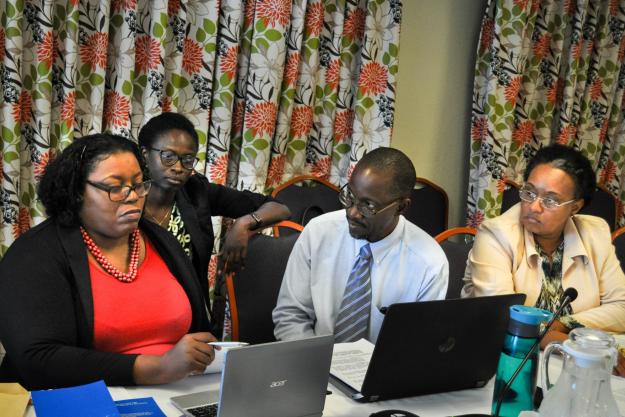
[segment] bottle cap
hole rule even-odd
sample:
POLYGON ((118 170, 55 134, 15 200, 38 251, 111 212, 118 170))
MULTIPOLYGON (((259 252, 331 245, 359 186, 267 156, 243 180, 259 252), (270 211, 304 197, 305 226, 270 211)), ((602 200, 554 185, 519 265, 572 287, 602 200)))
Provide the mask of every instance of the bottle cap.
POLYGON ((517 336, 526 337, 537 337, 539 334, 540 324, 549 321, 554 314, 550 312, 539 308, 520 305, 515 305, 510 307, 510 321, 508 329, 509 332, 517 336))
POLYGON ((609 360, 611 368, 616 365, 616 361, 617 355, 615 338, 611 335, 598 329, 582 328, 576 328, 571 331, 568 340, 564 341, 562 348, 563 351, 574 357, 577 365, 584 368, 593 367, 600 361, 609 360))
POLYGON ((515 320, 525 324, 535 325, 539 325, 541 323, 549 321, 554 314, 548 311, 534 307, 519 305, 514 305, 510 307, 510 315, 512 320, 515 320))

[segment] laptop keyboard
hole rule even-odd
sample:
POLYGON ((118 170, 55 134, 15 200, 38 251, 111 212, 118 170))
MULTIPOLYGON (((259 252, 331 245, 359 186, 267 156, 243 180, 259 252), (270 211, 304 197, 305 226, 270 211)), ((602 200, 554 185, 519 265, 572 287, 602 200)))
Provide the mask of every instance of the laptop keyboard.
POLYGON ((196 417, 216 417, 218 410, 218 404, 210 404, 192 408, 187 408, 186 411, 190 414, 196 417))

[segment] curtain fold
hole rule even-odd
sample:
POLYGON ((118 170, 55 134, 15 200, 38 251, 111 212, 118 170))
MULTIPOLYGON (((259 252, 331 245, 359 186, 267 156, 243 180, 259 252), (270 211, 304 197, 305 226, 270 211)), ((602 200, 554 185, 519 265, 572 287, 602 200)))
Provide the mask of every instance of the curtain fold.
POLYGON ((400 0, 45 0, 41 1, 8 0, 0 3, 0 79, 1 83, 0 122, 2 130, 0 157, 0 199, 2 203, 2 224, 0 228, 0 257, 19 235, 44 219, 44 212, 36 197, 37 183, 47 163, 76 137, 105 130, 135 139, 142 124, 163 111, 181 112, 195 124, 200 140, 198 172, 204 173, 212 182, 265 193, 295 175, 312 173, 338 184, 345 182, 358 159, 368 150, 390 144, 393 120, 401 11, 400 0))
POLYGON ((597 181, 606 186, 620 202, 617 212, 619 223, 623 224, 623 163, 625 159, 624 110, 625 67, 623 63, 625 55, 625 2, 617 0, 490 0, 487 5, 483 20, 476 61, 472 116, 470 170, 467 224, 475 228, 485 219, 499 214, 506 178, 521 184, 526 163, 541 146, 556 142, 578 148, 589 158, 597 174, 597 181))

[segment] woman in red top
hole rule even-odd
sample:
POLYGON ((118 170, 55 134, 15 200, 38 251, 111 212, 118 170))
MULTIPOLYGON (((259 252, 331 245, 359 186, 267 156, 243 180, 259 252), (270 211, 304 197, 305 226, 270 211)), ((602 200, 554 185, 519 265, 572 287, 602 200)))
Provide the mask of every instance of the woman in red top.
POLYGON ((106 134, 97 134, 75 140, 47 168, 39 188, 39 196, 50 218, 22 236, 11 246, 0 264, 0 336, 7 352, 0 373, 0 380, 17 380, 31 390, 81 384, 103 378, 109 385, 154 384, 166 383, 180 379, 193 372, 201 372, 214 358, 213 348, 206 343, 216 339, 207 330, 210 326, 194 269, 175 239, 160 227, 140 219, 150 186, 144 159, 136 145, 123 137, 106 134))

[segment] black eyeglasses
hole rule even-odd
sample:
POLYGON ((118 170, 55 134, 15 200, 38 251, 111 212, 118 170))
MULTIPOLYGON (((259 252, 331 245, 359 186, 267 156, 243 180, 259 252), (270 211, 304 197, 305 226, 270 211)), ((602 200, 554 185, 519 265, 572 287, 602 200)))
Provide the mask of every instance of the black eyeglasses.
POLYGON ((199 160, 195 155, 188 154, 186 155, 180 155, 170 150, 166 150, 150 147, 148 149, 159 152, 162 164, 169 167, 174 165, 180 160, 184 168, 189 170, 193 169, 199 160))
POLYGON ((121 202, 126 200, 132 191, 136 191, 135 192, 139 198, 145 197, 148 193, 151 187, 151 181, 146 181, 129 186, 109 186, 102 184, 86 180, 86 183, 96 188, 107 192, 110 200, 114 202, 121 202))
POLYGON ((395 204, 399 202, 399 199, 396 199, 384 207, 379 209, 377 209, 373 203, 366 203, 361 201, 354 196, 350 188, 349 189, 349 184, 345 184, 341 189, 339 195, 339 201, 344 208, 349 208, 355 205, 358 211, 365 217, 372 217, 382 212, 391 207, 395 204))

